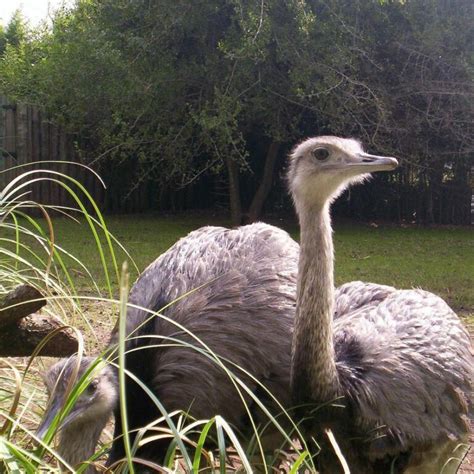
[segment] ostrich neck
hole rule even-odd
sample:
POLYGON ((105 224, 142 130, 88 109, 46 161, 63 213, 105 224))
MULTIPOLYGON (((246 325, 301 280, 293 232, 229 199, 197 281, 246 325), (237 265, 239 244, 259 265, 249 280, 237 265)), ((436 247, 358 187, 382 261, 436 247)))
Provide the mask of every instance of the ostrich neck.
MULTIPOLYGON (((58 452, 63 459, 72 467, 76 466, 81 463, 86 461, 94 454, 101 434, 109 418, 99 416, 93 425, 84 423, 78 426, 70 427, 65 426, 61 431, 58 452)), ((88 474, 96 473, 97 471, 92 465, 84 472, 88 474)))
POLYGON ((333 337, 334 276, 332 231, 328 203, 321 208, 308 208, 300 209, 299 215, 301 231, 295 326, 292 350, 292 388, 296 403, 310 400, 324 402, 334 399, 338 393, 338 376, 335 361, 333 337))

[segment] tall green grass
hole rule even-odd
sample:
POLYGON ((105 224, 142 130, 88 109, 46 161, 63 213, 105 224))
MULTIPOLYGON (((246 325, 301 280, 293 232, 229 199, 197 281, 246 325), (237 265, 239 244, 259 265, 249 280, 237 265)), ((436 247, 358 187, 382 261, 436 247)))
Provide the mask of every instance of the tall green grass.
MULTIPOLYGON (((28 284, 38 289, 48 302, 45 311, 61 319, 66 326, 78 315, 91 327, 88 317, 82 310, 80 297, 69 269, 71 261, 89 277, 92 287, 99 290, 92 275, 84 264, 72 254, 57 244, 52 212, 59 213, 73 219, 78 213, 87 224, 91 235, 90 244, 95 246, 100 256, 109 294, 113 292, 110 282, 110 263, 106 260, 104 249, 112 256, 112 267, 118 272, 112 241, 104 220, 91 197, 81 183, 68 176, 52 170, 35 169, 25 166, 25 170, 4 186, 0 194, 0 294, 6 294, 19 284, 28 284), (53 207, 29 200, 29 189, 40 180, 50 181, 64 188, 77 204, 77 209, 53 207), (108 245, 101 245, 99 234, 105 239, 108 245), (93 208, 94 213, 89 213, 88 208, 93 208)), ((39 374, 41 363, 38 357, 44 344, 40 344, 30 360, 17 359, 12 363, 5 359, 1 360, 0 376, 2 381, 0 392, 0 419, 4 422, 0 432, 0 470, 7 472, 37 472, 48 465, 48 460, 32 447, 31 443, 35 438, 33 431, 39 420, 38 416, 44 407, 45 400, 39 374)), ((50 446, 46 446, 46 451, 51 455, 55 455, 50 446)))

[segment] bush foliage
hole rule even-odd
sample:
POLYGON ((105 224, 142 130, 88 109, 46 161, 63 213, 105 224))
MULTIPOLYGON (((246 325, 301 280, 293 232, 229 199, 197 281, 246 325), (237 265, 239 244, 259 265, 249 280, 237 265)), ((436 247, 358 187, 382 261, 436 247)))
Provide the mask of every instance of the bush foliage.
POLYGON ((199 206, 229 205, 235 222, 257 219, 265 203, 273 211, 289 205, 281 198, 283 158, 291 146, 302 137, 315 134, 357 135, 372 150, 401 157, 404 165, 392 176, 377 178, 369 201, 361 191, 353 191, 353 198, 338 210, 356 216, 428 222, 468 223, 470 198, 469 182, 474 148, 473 59, 472 0, 366 0, 271 0, 256 2, 241 0, 172 1, 78 0, 73 8, 58 10, 51 26, 29 31, 18 14, 0 34, 0 90, 11 98, 40 105, 76 137, 78 149, 101 169, 112 191, 126 197, 143 182, 156 181, 159 191, 153 205, 161 207, 193 207, 197 194, 208 196, 199 200, 199 206), (174 200, 185 186, 195 190, 186 201, 174 200))

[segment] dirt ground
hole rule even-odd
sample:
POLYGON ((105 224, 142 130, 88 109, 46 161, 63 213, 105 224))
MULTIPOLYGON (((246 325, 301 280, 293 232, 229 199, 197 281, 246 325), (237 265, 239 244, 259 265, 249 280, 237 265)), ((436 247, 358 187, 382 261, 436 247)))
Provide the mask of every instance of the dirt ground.
POLYGON ((474 420, 471 420, 471 425, 470 446, 470 450, 466 456, 459 471, 460 474, 474 474, 474 420))

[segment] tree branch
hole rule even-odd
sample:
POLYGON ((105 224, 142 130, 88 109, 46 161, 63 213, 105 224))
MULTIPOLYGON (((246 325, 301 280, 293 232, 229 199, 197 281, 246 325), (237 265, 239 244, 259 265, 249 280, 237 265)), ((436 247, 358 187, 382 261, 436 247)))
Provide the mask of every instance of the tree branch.
MULTIPOLYGON (((19 357, 30 356, 42 340, 53 331, 60 328, 65 325, 60 320, 52 316, 35 313, 24 318, 20 321, 5 328, 0 333, 0 357, 19 357)), ((78 351, 78 342, 74 333, 69 329, 63 329, 56 334, 45 346, 39 355, 54 357, 62 357, 70 355, 78 351)))
POLYGON ((38 311, 41 308, 46 305, 46 301, 41 293, 35 288, 26 284, 24 284, 17 287, 6 295, 0 298, 0 329, 6 326, 8 326, 33 313, 38 311))

